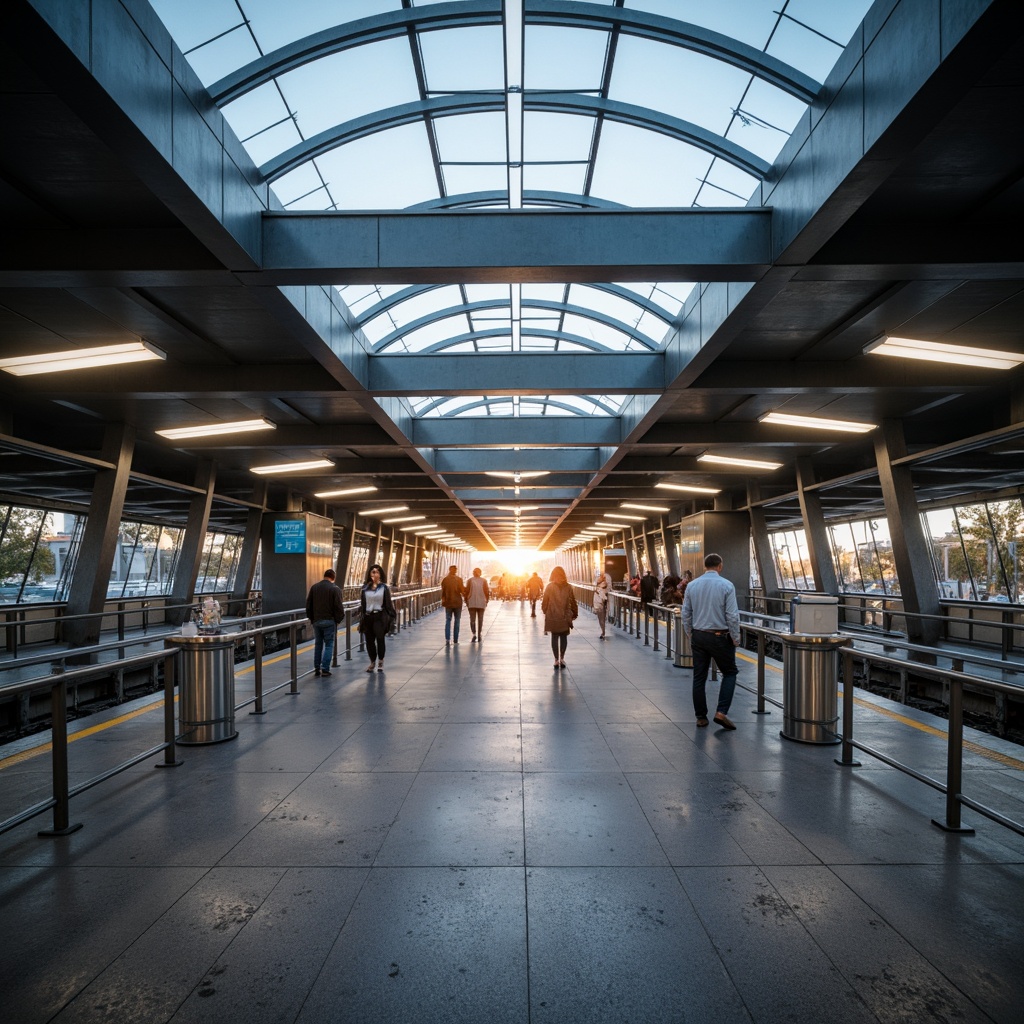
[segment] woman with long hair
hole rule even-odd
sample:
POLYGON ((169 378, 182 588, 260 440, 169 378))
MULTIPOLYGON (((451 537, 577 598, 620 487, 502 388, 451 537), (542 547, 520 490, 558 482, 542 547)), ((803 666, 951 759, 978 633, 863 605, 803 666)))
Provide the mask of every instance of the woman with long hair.
POLYGON ((542 599, 542 609, 545 619, 545 632, 550 634, 555 669, 565 667, 564 656, 572 624, 578 614, 578 607, 563 566, 555 566, 552 571, 542 599))
POLYGON ((383 568, 378 564, 374 564, 370 568, 360 594, 360 617, 359 632, 363 634, 367 653, 371 661, 365 672, 383 671, 386 648, 386 636, 396 618, 396 614, 389 588, 383 581, 383 568))

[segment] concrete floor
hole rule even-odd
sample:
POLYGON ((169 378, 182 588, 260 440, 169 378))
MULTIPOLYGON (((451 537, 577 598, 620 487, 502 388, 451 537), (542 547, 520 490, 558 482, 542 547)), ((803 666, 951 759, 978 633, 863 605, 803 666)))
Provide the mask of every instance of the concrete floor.
MULTIPOLYGON (((930 822, 943 816, 943 794, 876 761, 841 769, 836 747, 800 745, 780 738, 781 712, 757 717, 754 696, 739 688, 732 711, 737 731, 695 728, 689 673, 620 631, 602 643, 586 611, 570 640, 565 671, 554 672, 548 643, 527 605, 491 603, 482 644, 443 645, 443 617, 434 614, 389 642, 386 671, 367 675, 361 655, 326 679, 302 678, 298 697, 275 693, 261 718, 239 712, 237 740, 181 750, 182 767, 154 771, 156 757, 74 799, 71 818, 85 827, 66 838, 39 838, 45 815, 0 837, 0 1019, 11 1024, 87 1022, 532 1022, 1014 1022, 1024 1018, 1024 839, 968 810, 963 816, 976 835, 949 835, 930 822)), ((946 723, 858 693, 856 736, 937 778, 944 779, 946 723)), ((160 741, 162 713, 152 704, 124 721, 125 707, 80 723, 70 750, 73 784, 160 741)), ((966 756, 965 793, 1024 821, 1024 750, 972 733, 966 756)), ((0 818, 46 796, 50 757, 32 751, 39 739, 0 751, 0 818)), ((287 673, 286 657, 267 667, 267 685, 287 673)), ((238 668, 238 700, 251 685, 252 671, 238 668)), ((754 666, 744 659, 740 682, 755 683, 754 666)), ((782 681, 773 667, 767 685, 779 695, 782 681)))

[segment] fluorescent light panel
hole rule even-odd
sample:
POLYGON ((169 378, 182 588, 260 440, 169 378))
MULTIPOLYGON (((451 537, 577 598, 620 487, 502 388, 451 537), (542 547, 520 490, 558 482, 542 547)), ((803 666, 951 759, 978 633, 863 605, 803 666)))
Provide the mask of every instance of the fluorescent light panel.
POLYGON ((806 416, 776 412, 771 412, 759 418, 759 422, 817 429, 834 430, 855 433, 866 433, 876 428, 876 424, 867 423, 812 416, 806 416))
POLYGON ((369 517, 376 517, 399 512, 408 511, 408 505, 398 505, 379 509, 363 510, 358 514, 369 517))
MULTIPOLYGON (((647 511, 667 513, 672 510, 667 507, 625 502, 621 504, 620 508, 624 508, 647 511)), ((614 517, 610 513, 609 517, 614 517)))
POLYGON ((159 435, 173 440, 186 439, 235 433, 277 429, 275 424, 263 418, 247 420, 225 422, 203 425, 196 425, 188 427, 172 428, 155 431, 159 435))
POLYGON ((17 376, 24 376, 154 360, 166 360, 165 353, 144 341, 134 342, 0 359, 0 369, 17 376))
POLYGON ((325 498, 344 497, 358 494, 376 492, 378 488, 372 485, 337 490, 319 492, 315 492, 314 496, 318 498, 325 498))
POLYGON ((608 519, 619 519, 629 521, 642 522, 648 517, 619 513, 606 513, 608 519))
POLYGON ((395 517, 381 520, 383 524, 394 524, 402 522, 423 521, 427 518, 425 515, 410 515, 395 517))
POLYGON ((297 472, 314 469, 332 467, 336 464, 332 460, 324 459, 316 459, 302 462, 287 463, 252 467, 250 471, 256 474, 264 475, 293 472, 297 472))
POLYGON ((780 468, 782 464, 770 461, 723 456, 705 453, 698 457, 696 461, 701 462, 748 468, 772 470, 780 468))
POLYGON ((966 346, 954 345, 893 336, 887 336, 865 347, 864 354, 873 354, 995 369, 1011 369, 1024 362, 1024 354, 966 346))
POLYGON ((682 485, 663 482, 660 482, 654 485, 657 488, 683 492, 700 494, 713 495, 720 493, 720 489, 711 488, 689 485, 682 485))

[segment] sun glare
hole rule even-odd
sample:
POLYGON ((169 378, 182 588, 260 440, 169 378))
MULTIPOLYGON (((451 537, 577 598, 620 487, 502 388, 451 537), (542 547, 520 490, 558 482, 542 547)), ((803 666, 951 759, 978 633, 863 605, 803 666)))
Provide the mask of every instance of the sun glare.
POLYGON ((495 555, 496 559, 500 561, 507 571, 514 575, 520 575, 533 567, 534 563, 540 560, 540 553, 535 550, 515 548, 498 550, 495 555))

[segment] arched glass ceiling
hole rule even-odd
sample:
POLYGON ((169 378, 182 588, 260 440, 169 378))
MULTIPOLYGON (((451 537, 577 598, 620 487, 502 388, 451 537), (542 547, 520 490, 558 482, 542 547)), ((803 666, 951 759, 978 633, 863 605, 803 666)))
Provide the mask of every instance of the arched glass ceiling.
MULTIPOLYGON (((575 0, 314 0, 151 0, 284 207, 295 210, 743 206, 777 156, 866 11, 871 0, 717 0, 631 0, 596 2, 575 0)), ((491 352, 649 352, 659 348, 690 287, 680 284, 458 286, 427 288, 349 286, 340 290, 376 354, 491 352)), ((622 403, 617 397, 565 395, 512 399, 496 396, 409 399, 414 415, 615 415, 622 403)))

